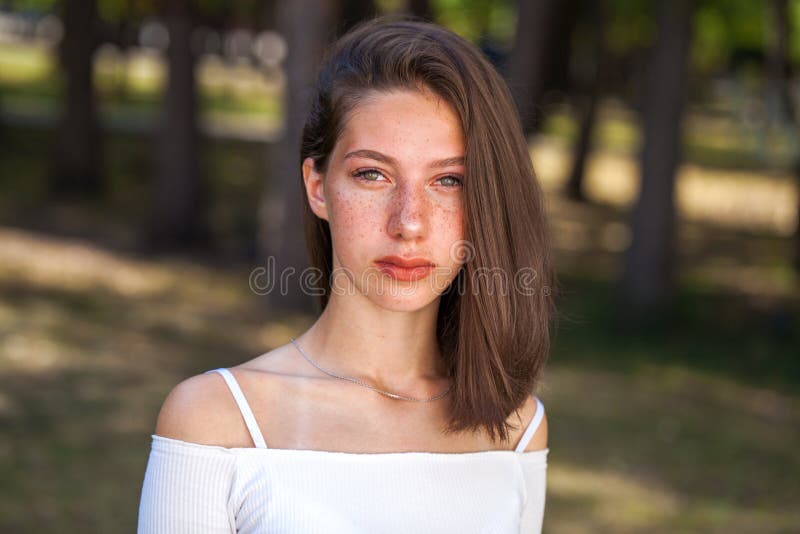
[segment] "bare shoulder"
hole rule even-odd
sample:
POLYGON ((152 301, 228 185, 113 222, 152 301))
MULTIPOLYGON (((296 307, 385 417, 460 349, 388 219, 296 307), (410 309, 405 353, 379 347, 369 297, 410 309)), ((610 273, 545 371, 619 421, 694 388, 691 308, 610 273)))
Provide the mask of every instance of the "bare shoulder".
MULTIPOLYGON (((519 416, 521 421, 521 425, 516 433, 515 444, 520 439, 530 423, 534 418, 538 409, 536 396, 530 395, 519 410, 519 416)), ((537 428, 523 452, 528 452, 535 451, 547 448, 548 440, 548 427, 546 411, 542 415, 542 417, 537 428)))
POLYGON ((226 447, 237 447, 248 446, 251 441, 248 434, 242 424, 235 401, 222 377, 217 372, 192 376, 180 382, 170 391, 162 405, 157 421, 155 433, 160 436, 206 445, 214 445, 226 447))
MULTIPOLYGON (((251 447, 255 445, 234 397, 224 379, 219 373, 206 373, 189 377, 173 387, 163 403, 158 417, 155 433, 160 436, 206 445, 214 445, 230 448, 251 447)), ((233 375, 257 421, 262 433, 281 443, 280 438, 291 429, 286 427, 286 421, 301 404, 302 396, 295 395, 297 383, 303 380, 303 373, 297 370, 296 358, 292 358, 291 344, 279 347, 241 364, 227 368, 233 375)))

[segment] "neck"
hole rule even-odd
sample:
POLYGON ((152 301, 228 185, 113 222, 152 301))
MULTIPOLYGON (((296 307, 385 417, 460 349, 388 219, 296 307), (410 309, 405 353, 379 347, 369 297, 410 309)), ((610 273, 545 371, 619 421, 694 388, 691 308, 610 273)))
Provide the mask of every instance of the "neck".
POLYGON ((340 374, 357 378, 383 390, 415 396, 432 396, 442 392, 442 381, 447 375, 441 357, 436 336, 436 321, 440 298, 421 309, 410 312, 389 311, 354 299, 332 294, 326 308, 314 325, 297 340, 308 356, 323 368, 340 374))

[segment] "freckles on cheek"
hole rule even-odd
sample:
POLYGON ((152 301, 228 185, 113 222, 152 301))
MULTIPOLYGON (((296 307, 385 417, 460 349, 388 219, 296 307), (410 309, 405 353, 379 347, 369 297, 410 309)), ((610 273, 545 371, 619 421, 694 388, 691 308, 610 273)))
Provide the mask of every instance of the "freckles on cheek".
POLYGON ((354 194, 340 193, 335 196, 335 200, 333 208, 335 225, 339 230, 346 233, 348 238, 363 238, 378 228, 379 230, 381 208, 380 203, 373 199, 365 198, 354 194))
POLYGON ((463 236, 464 230, 464 222, 463 213, 460 207, 456 207, 452 208, 446 208, 441 210, 439 220, 444 227, 449 229, 460 238, 463 236))

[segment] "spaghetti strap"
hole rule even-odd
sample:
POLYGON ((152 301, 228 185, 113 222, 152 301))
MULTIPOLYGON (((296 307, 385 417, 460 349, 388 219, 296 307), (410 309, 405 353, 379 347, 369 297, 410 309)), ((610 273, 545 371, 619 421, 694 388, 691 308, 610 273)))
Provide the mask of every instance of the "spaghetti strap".
POLYGON ((252 438, 256 448, 268 448, 264 440, 255 418, 249 405, 234 375, 226 368, 219 368, 207 371, 204 374, 215 372, 219 373, 225 380, 230 390, 234 397, 252 438))
POLYGON ((537 397, 533 397, 536 399, 537 405, 536 411, 532 419, 520 440, 514 452, 523 452, 532 438, 540 424, 544 416, 544 407, 541 401, 537 397))

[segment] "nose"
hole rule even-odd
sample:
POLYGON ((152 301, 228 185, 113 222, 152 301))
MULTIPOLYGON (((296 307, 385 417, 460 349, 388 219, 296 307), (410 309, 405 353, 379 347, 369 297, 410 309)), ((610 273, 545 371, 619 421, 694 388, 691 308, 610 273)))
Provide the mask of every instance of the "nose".
POLYGON ((406 184, 397 189, 391 200, 391 212, 388 224, 388 233, 394 237, 407 240, 416 239, 424 235, 427 230, 428 222, 428 200, 424 191, 418 191, 406 184))

